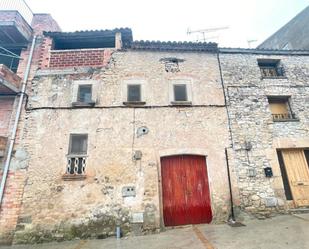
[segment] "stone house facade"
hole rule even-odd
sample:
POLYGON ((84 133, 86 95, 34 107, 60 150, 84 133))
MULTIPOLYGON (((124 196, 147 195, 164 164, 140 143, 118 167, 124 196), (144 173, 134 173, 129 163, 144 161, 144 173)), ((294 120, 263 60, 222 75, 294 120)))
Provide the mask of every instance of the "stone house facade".
MULTIPOLYGON (((115 227, 119 224, 124 234, 129 232, 137 234, 156 231, 165 225, 164 217, 163 183, 162 170, 163 158, 180 157, 205 160, 207 167, 207 178, 211 209, 210 222, 222 222, 227 220, 230 212, 230 201, 225 149, 230 145, 225 104, 217 56, 217 48, 215 44, 182 44, 134 42, 127 48, 116 48, 118 44, 123 44, 129 35, 128 30, 115 30, 115 48, 105 48, 103 52, 107 57, 101 61, 101 66, 80 65, 73 67, 64 63, 57 66, 52 63, 37 71, 31 84, 23 134, 24 146, 29 154, 27 176, 20 215, 14 239, 16 243, 25 243, 77 237, 105 237, 115 234, 115 227), (183 96, 175 91, 175 86, 185 86, 186 100, 178 100, 183 96), (91 85, 90 97, 81 94, 91 85), (133 92, 137 85, 140 93, 133 92), (83 98, 88 98, 87 104, 83 98)), ((53 33, 46 33, 46 39, 76 39, 76 33, 62 35, 53 33)), ((77 53, 88 53, 89 58, 97 56, 97 48, 93 54, 90 49, 79 49, 77 53)), ((75 53, 73 49, 63 49, 60 53, 75 53)), ((79 34, 90 39, 92 35, 91 32, 79 34)), ((105 30, 101 32, 102 37, 109 32, 105 30)), ((51 50, 47 58, 56 53, 51 50)))
POLYGON ((227 102, 234 155, 233 162, 235 172, 237 176, 237 184, 239 191, 240 205, 241 209, 258 215, 268 216, 276 212, 281 212, 309 206, 309 157, 308 153, 309 143, 309 100, 308 83, 309 69, 309 53, 305 51, 282 51, 257 49, 253 50, 243 49, 220 49, 219 56, 227 102))
MULTIPOLYGON (((124 234, 139 234, 157 231, 165 227, 185 224, 226 222, 230 217, 233 207, 238 219, 242 211, 262 217, 309 206, 309 151, 309 124, 308 102, 309 51, 285 51, 254 49, 233 49, 219 48, 214 43, 158 42, 133 41, 131 29, 125 28, 109 30, 70 32, 62 32, 57 24, 49 15, 39 14, 33 16, 31 27, 27 26, 36 39, 26 92, 28 99, 24 102, 0 213, 0 243, 30 243, 79 238, 104 238, 115 234, 118 225, 124 234)), ((0 71, 12 83, 10 90, 0 84, 0 92, 16 90, 12 96, 0 97, 0 136, 9 137, 13 119, 14 105, 30 52, 30 45, 29 42, 20 52, 21 60, 15 74, 2 65, 0 71)), ((6 154, 6 139, 0 139, 0 154, 2 148, 4 158, 6 154)))

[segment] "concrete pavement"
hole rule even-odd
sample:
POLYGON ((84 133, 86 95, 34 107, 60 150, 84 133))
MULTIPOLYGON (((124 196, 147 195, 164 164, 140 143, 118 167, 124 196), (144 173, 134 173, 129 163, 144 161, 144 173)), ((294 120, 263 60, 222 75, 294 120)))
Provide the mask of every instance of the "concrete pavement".
POLYGON ((309 214, 300 214, 298 215, 284 215, 265 220, 247 219, 243 223, 247 226, 239 227, 231 227, 225 224, 219 225, 205 225, 187 226, 168 230, 159 234, 134 237, 123 238, 119 240, 112 238, 101 240, 78 240, 56 243, 50 243, 34 245, 18 245, 1 247, 1 249, 187 249, 244 249, 281 249, 285 248, 294 249, 309 249, 309 214))

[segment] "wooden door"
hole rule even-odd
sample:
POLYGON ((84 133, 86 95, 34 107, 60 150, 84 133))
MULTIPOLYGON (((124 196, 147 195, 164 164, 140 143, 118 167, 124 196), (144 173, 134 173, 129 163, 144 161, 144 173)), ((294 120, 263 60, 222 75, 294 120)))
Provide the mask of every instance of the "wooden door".
POLYGON ((163 210, 164 222, 166 226, 173 226, 189 224, 210 223, 212 219, 212 215, 210 197, 206 163, 205 157, 202 156, 186 155, 180 156, 172 156, 161 158, 162 178, 163 210))
POLYGON ((297 207, 305 206, 309 206, 309 170, 307 162, 305 157, 304 150, 300 149, 291 149, 287 150, 282 150, 282 154, 287 174, 290 187, 294 202, 297 207))

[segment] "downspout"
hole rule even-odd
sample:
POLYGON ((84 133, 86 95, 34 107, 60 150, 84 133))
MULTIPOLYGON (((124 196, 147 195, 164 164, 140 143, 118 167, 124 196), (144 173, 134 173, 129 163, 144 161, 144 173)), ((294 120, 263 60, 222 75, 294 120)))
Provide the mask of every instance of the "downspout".
POLYGON ((20 94, 19 102, 18 103, 17 110, 11 135, 9 147, 4 167, 0 188, 0 206, 1 208, 4 193, 5 185, 7 178, 8 173, 14 145, 16 137, 17 130, 18 128, 18 124, 21 113, 23 101, 26 94, 25 92, 30 70, 33 54, 36 40, 36 36, 33 37, 33 38, 29 56, 25 73, 23 80, 22 87, 20 94))
MULTIPOLYGON (((219 54, 220 50, 218 49, 217 53, 217 57, 220 75, 221 83, 224 97, 224 101, 226 109, 228 121, 228 126, 231 142, 231 147, 233 148, 234 143, 233 138, 233 134, 232 134, 230 118, 229 110, 227 104, 227 95, 226 97, 224 82, 222 72, 221 63, 219 54)), ((225 148, 225 154, 227 170, 228 184, 229 188, 230 200, 230 213, 229 222, 235 222, 235 216, 233 199, 232 186, 231 182, 230 169, 229 163, 228 156, 227 148, 225 148)))

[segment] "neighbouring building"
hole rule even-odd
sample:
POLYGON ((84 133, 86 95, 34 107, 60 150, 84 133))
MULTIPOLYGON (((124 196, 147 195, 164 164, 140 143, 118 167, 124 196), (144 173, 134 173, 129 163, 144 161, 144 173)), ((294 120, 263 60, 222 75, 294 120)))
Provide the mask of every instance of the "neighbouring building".
POLYGON ((0 57, 1 66, 0 71, 0 160, 5 161, 20 92, 21 80, 25 75, 33 38, 35 46, 27 83, 26 93, 0 211, 0 243, 31 243, 78 238, 104 238, 115 234, 118 225, 124 234, 139 234, 156 232, 165 227, 188 224, 225 222, 230 218, 232 206, 238 219, 244 211, 261 218, 309 206, 308 186, 309 178, 309 118, 308 107, 309 51, 218 48, 216 43, 166 42, 134 41, 131 28, 91 31, 63 32, 49 14, 32 14, 29 22, 22 15, 23 8, 17 11, 5 10, 0 13, 0 45, 9 56, 0 57), (24 36, 22 46, 4 40, 24 36))
POLYGON ((220 61, 228 109, 234 155, 233 164, 237 176, 241 209, 257 215, 268 216, 278 212, 292 211, 296 208, 309 207, 309 77, 309 51, 286 51, 255 49, 220 49, 220 61))
MULTIPOLYGON (((6 161, 10 143, 13 137, 13 129, 16 116, 18 103, 21 95, 23 79, 31 81, 40 61, 41 52, 42 35, 42 31, 60 31, 59 27, 49 14, 34 14, 23 0, 6 0, 0 2, 0 175, 1 191, 3 197, 1 201, 0 218, 0 243, 8 243, 12 241, 16 225, 20 210, 24 186, 26 179, 27 153, 23 145, 22 134, 24 118, 21 119, 18 129, 9 170, 6 175, 4 165, 6 161), (27 79, 24 78, 29 57, 30 49, 34 35, 36 39, 31 65, 27 79), (5 188, 1 188, 4 183, 5 188)), ((24 109, 22 104, 21 116, 24 117, 24 109)))
POLYGON ((290 50, 309 50, 309 25, 308 27, 309 19, 309 6, 308 6, 291 20, 257 47, 259 49, 269 49, 290 50))

